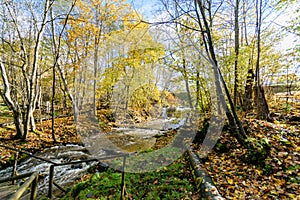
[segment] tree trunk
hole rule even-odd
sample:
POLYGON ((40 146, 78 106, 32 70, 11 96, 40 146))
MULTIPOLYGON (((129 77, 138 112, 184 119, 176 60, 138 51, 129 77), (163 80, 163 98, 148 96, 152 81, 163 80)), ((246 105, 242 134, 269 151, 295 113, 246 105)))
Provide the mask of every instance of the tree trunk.
POLYGON ((256 0, 256 21, 257 41, 257 52, 256 67, 255 86, 255 101, 256 105, 257 117, 259 119, 269 119, 269 110, 268 106, 263 89, 260 82, 260 59, 261 49, 260 45, 261 35, 262 13, 262 0, 256 0))
POLYGON ((55 111, 54 106, 55 102, 56 86, 56 68, 59 51, 57 48, 57 43, 55 35, 55 26, 53 14, 53 10, 52 8, 50 9, 51 25, 52 37, 54 49, 54 63, 52 67, 52 89, 51 108, 51 133, 53 142, 56 142, 55 133, 55 111))
MULTIPOLYGON (((213 42, 210 30, 210 28, 206 19, 205 10, 203 3, 201 0, 195 0, 195 7, 199 7, 202 18, 203 24, 204 22, 204 28, 202 25, 199 14, 197 13, 198 22, 201 30, 203 42, 204 42, 207 53, 211 59, 212 61, 213 68, 215 79, 215 83, 218 96, 219 105, 222 105, 225 110, 231 129, 232 127, 232 132, 236 137, 237 140, 243 145, 245 144, 244 141, 246 139, 246 135, 244 130, 235 110, 235 107, 230 95, 229 91, 222 75, 219 68, 214 50, 213 42), (226 103, 224 95, 222 90, 220 81, 221 81, 225 90, 226 95, 230 105, 231 110, 229 110, 229 108, 226 103)), ((222 113, 219 107, 218 110, 218 114, 222 115, 222 113)))
POLYGON ((235 26, 235 54, 234 71, 234 106, 238 105, 237 104, 238 88, 239 83, 238 76, 238 65, 239 47, 239 0, 236 0, 235 9, 234 8, 235 18, 234 22, 235 26))
POLYGON ((256 104, 257 114, 257 118, 260 119, 272 121, 272 120, 269 116, 269 109, 265 96, 264 90, 262 86, 257 86, 256 84, 255 89, 255 96, 256 104))
POLYGON ((60 65, 57 65, 58 70, 62 81, 64 86, 64 88, 69 98, 72 103, 72 105, 74 113, 74 121, 77 122, 78 122, 78 109, 75 101, 73 96, 70 91, 68 85, 67 80, 62 69, 61 69, 60 65))
POLYGON ((200 92, 201 92, 200 89, 200 74, 198 70, 197 69, 196 80, 196 99, 195 108, 197 109, 199 105, 200 100, 201 98, 201 110, 204 111, 203 105, 203 101, 202 96, 200 92))
POLYGON ((29 121, 30 125, 30 131, 36 131, 36 124, 34 116, 34 111, 35 109, 36 108, 32 109, 29 116, 29 120, 30 122, 29 121))
POLYGON ((10 86, 7 75, 6 70, 3 64, 2 65, 2 60, 0 60, 0 67, 1 75, 3 83, 4 91, 0 90, 0 92, 1 96, 5 103, 9 108, 9 109, 13 111, 14 125, 15 123, 16 131, 16 138, 21 139, 25 139, 24 136, 23 121, 23 117, 21 109, 19 109, 19 107, 18 102, 14 102, 11 97, 11 93, 10 86))
POLYGON ((188 99, 189 107, 192 108, 193 108, 192 100, 190 90, 188 81, 188 77, 186 67, 186 61, 183 57, 183 69, 182 73, 184 78, 186 90, 187 91, 188 99))
MULTIPOLYGON (((97 96, 96 98, 97 92, 97 81, 98 65, 99 61, 98 57, 99 53, 99 46, 101 34, 101 26, 100 29, 97 35, 95 35, 94 52, 94 72, 93 89, 93 109, 95 117, 97 114, 97 96)), ((99 15, 99 7, 97 4, 96 9, 96 17, 95 15, 96 21, 96 26, 98 27, 100 26, 99 15)))
POLYGON ((248 72, 246 83, 244 96, 243 97, 243 109, 244 111, 248 111, 252 109, 252 100, 253 86, 254 78, 254 74, 252 69, 251 68, 248 72))
POLYGON ((16 130, 16 139, 24 139, 24 133, 23 126, 22 115, 21 117, 20 112, 16 111, 13 111, 13 117, 16 130))
MULTIPOLYGON (((243 0, 242 9, 243 7, 243 15, 242 13, 243 19, 243 24, 244 32, 244 36, 243 34, 243 33, 241 34, 243 39, 243 35, 245 40, 245 42, 247 46, 249 45, 248 40, 247 29, 247 25, 246 21, 247 15, 246 16, 247 12, 246 5, 246 0, 243 0)), ((241 40, 242 45, 243 44, 243 40, 241 40)), ((242 28, 241 31, 242 32, 242 28)))

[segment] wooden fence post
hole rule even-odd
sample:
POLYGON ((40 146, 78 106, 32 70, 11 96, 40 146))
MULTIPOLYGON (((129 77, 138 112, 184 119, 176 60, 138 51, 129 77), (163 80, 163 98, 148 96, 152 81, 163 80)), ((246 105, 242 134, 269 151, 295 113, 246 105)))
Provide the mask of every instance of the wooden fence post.
MULTIPOLYGON (((13 178, 17 173, 17 168, 18 154, 20 153, 16 152, 15 155, 14 163, 13 167, 12 176, 13 178)), ((12 184, 14 185, 15 184, 15 180, 16 179, 12 180, 12 184)))
POLYGON ((9 197, 9 200, 15 200, 20 198, 29 187, 35 180, 39 173, 40 172, 33 172, 35 173, 31 173, 31 175, 20 187, 13 195, 9 197))
POLYGON ((39 175, 37 174, 36 178, 33 180, 31 188, 31 193, 30 200, 35 200, 37 196, 37 189, 38 183, 39 175))
POLYGON ((122 174, 121 191, 121 194, 120 199, 123 200, 125 196, 125 170, 126 158, 127 156, 125 155, 123 159, 123 163, 122 174))
POLYGON ((54 165, 52 165, 50 166, 49 177, 49 183, 48 194, 48 198, 50 198, 51 200, 52 196, 53 184, 54 170, 54 165))

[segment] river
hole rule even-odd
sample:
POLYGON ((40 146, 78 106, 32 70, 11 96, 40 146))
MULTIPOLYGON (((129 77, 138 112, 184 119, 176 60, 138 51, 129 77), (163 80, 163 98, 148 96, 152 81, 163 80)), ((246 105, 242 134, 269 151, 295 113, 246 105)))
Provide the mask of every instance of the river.
MULTIPOLYGON (((177 129, 184 125, 186 118, 179 119, 167 117, 166 113, 163 112, 160 117, 144 124, 139 124, 134 127, 126 128, 125 127, 113 128, 112 132, 105 136, 106 140, 110 142, 118 148, 113 148, 114 153, 121 153, 116 150, 123 152, 136 152, 145 150, 150 148, 155 144, 157 136, 162 135, 171 130, 177 129)), ((105 145, 98 145, 103 143, 103 134, 95 134, 83 139, 84 146, 76 145, 56 146, 35 154, 37 156, 51 161, 55 163, 64 163, 83 160, 87 160, 95 158, 99 159, 112 154, 110 149, 104 147, 105 145)), ((98 163, 99 162, 94 161, 92 162, 67 165, 55 167, 54 180, 58 185, 65 186, 73 183, 77 180, 87 172, 90 167, 98 163)), ((18 174, 22 174, 28 172, 39 171, 42 179, 39 183, 39 194, 46 194, 48 189, 49 179, 49 169, 51 164, 31 157, 26 160, 18 163, 17 170, 18 174)), ((12 167, 9 167, 0 171, 0 177, 2 178, 11 176, 12 171, 12 167)), ((106 141, 106 146, 109 144, 106 141)))

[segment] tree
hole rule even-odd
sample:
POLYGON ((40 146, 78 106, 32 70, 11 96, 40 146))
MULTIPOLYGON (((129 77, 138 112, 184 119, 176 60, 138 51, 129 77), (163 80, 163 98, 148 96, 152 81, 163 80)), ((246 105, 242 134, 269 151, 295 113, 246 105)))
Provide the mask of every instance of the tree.
POLYGON ((128 108, 130 96, 134 90, 144 84, 151 84, 152 79, 151 68, 156 68, 154 63, 158 60, 156 56, 163 54, 162 46, 154 42, 148 31, 148 25, 138 22, 138 13, 133 12, 129 4, 124 1, 100 1, 88 0, 90 1, 77 0, 76 4, 76 8, 69 19, 65 37, 62 37, 63 51, 57 66, 62 81, 63 81, 65 90, 72 98, 73 105, 75 112, 75 120, 77 120, 77 114, 88 109, 93 108, 93 115, 96 116, 96 109, 97 99, 100 99, 102 104, 106 107, 110 106, 112 94, 119 88, 115 85, 121 80, 127 80, 122 82, 124 89, 122 95, 122 101, 124 101, 128 108))
POLYGON ((255 72, 255 98, 257 113, 257 117, 260 119, 270 119, 269 114, 269 110, 267 102, 265 96, 264 90, 261 83, 260 77, 261 71, 260 72, 261 43, 261 36, 262 16, 262 7, 263 1, 261 0, 256 0, 256 24, 257 44, 257 54, 255 72))
POLYGON ((2 30, 2 52, 0 65, 2 81, 4 86, 0 93, 6 104, 13 113, 14 121, 17 133, 16 138, 26 139, 27 134, 30 126, 33 132, 35 129, 34 113, 39 92, 39 76, 38 72, 40 59, 40 48, 50 9, 54 1, 46 0, 41 4, 38 4, 31 1, 25 2, 3 0, 0 4, 4 5, 3 10, 2 25, 6 28, 2 30), (25 28, 24 26, 24 22, 20 20, 19 13, 22 13, 27 23, 25 28), (8 73, 16 74, 14 76, 10 77, 8 73), (3 52, 9 52, 9 54, 3 52))
MULTIPOLYGON (((197 5, 199 9, 201 14, 202 20, 201 20, 199 12, 197 15, 198 22, 202 32, 202 36, 204 43, 206 51, 209 56, 212 60, 213 70, 214 71, 216 88, 218 94, 220 99, 219 98, 220 105, 222 105, 225 110, 227 117, 233 133, 241 144, 245 144, 245 140, 247 137, 240 121, 235 110, 235 108, 234 103, 233 103, 229 92, 227 86, 221 73, 217 61, 212 38, 211 29, 208 23, 207 19, 207 15, 205 13, 205 6, 202 0, 195 0, 195 8, 197 5), (224 95, 222 90, 221 87, 221 82, 225 90, 226 96, 229 102, 230 107, 230 111, 225 101, 224 95)), ((209 13, 212 11, 208 10, 209 13)), ((209 15, 208 16, 211 16, 211 14, 207 14, 209 15)), ((222 113, 217 113, 220 114, 222 113)))
POLYGON ((130 102, 135 101, 133 98, 137 97, 136 95, 133 97, 132 96, 137 89, 147 85, 156 85, 155 72, 158 67, 157 61, 164 55, 164 47, 160 44, 154 41, 149 32, 149 25, 138 22, 138 16, 132 16, 129 19, 124 21, 124 29, 111 33, 111 39, 108 41, 110 53, 110 60, 108 60, 108 66, 102 76, 99 89, 100 97, 104 106, 111 102, 111 107, 125 115, 128 113, 130 106, 130 102), (112 98, 117 95, 119 97, 112 98))
MULTIPOLYGON (((67 91, 71 101, 73 102, 73 97, 71 93, 70 95, 67 85, 66 80, 59 65, 59 59, 61 55, 62 37, 67 25, 68 21, 73 10, 76 4, 76 0, 74 0, 71 5, 69 10, 64 20, 63 21, 63 25, 59 33, 57 35, 56 31, 56 27, 54 15, 53 10, 54 9, 50 8, 51 26, 51 30, 53 47, 53 55, 52 78, 52 99, 51 103, 52 117, 52 138, 54 142, 56 142, 55 135, 55 130, 54 126, 55 122, 55 111, 54 106, 55 102, 56 86, 56 68, 58 68, 63 82, 65 87, 66 92, 67 91)), ((73 105, 75 108, 74 103, 73 105)))
POLYGON ((234 71, 234 104, 236 107, 237 103, 238 87, 239 82, 238 75, 238 65, 239 47, 239 43, 240 39, 239 32, 239 8, 240 0, 236 0, 235 2, 234 15, 234 21, 235 39, 235 47, 234 45, 235 53, 234 71))

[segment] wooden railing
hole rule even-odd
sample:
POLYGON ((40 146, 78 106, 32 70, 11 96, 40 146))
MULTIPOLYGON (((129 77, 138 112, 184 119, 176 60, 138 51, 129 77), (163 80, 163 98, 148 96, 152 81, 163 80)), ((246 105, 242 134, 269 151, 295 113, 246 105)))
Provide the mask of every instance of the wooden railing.
POLYGON ((53 185, 54 185, 63 192, 65 193, 67 191, 64 189, 54 181, 55 167, 63 166, 68 165, 78 164, 82 163, 86 163, 95 161, 106 160, 123 157, 123 168, 122 172, 121 191, 121 198, 122 200, 124 195, 125 189, 125 171, 126 157, 127 157, 131 154, 121 154, 117 155, 104 157, 98 159, 94 159, 78 161, 71 162, 65 163, 59 163, 53 164, 50 166, 49 175, 49 182, 48 193, 47 197, 51 199, 52 197, 53 189, 53 185))
MULTIPOLYGON (((12 176, 18 177, 20 176, 14 176, 18 173, 16 169, 17 165, 18 154, 22 153, 34 158, 45 162, 50 164, 49 175, 48 193, 47 197, 51 199, 52 197, 53 189, 53 185, 54 185, 60 190, 65 193, 66 191, 64 188, 57 184, 54 180, 55 167, 78 164, 82 163, 86 163, 95 161, 108 160, 123 157, 123 166, 122 175, 121 192, 121 197, 119 198, 123 199, 125 190, 125 167, 126 157, 135 153, 130 153, 114 155, 112 156, 102 157, 98 159, 93 159, 76 161, 65 163, 57 163, 47 159, 36 156, 31 153, 25 151, 10 147, 0 144, 0 147, 6 148, 16 152, 16 154, 13 169, 12 176)), ((9 181, 13 181, 12 183, 14 184, 15 179, 12 178, 14 177, 11 177, 4 180, 9 181)))
POLYGON ((30 172, 32 173, 28 173, 11 177, 5 178, 0 180, 0 183, 6 183, 4 182, 14 181, 28 177, 29 177, 27 181, 21 185, 19 189, 11 196, 10 195, 9 200, 16 200, 20 198, 27 190, 31 185, 31 189, 30 200, 35 200, 37 195, 37 188, 38 182, 39 172, 30 172))

